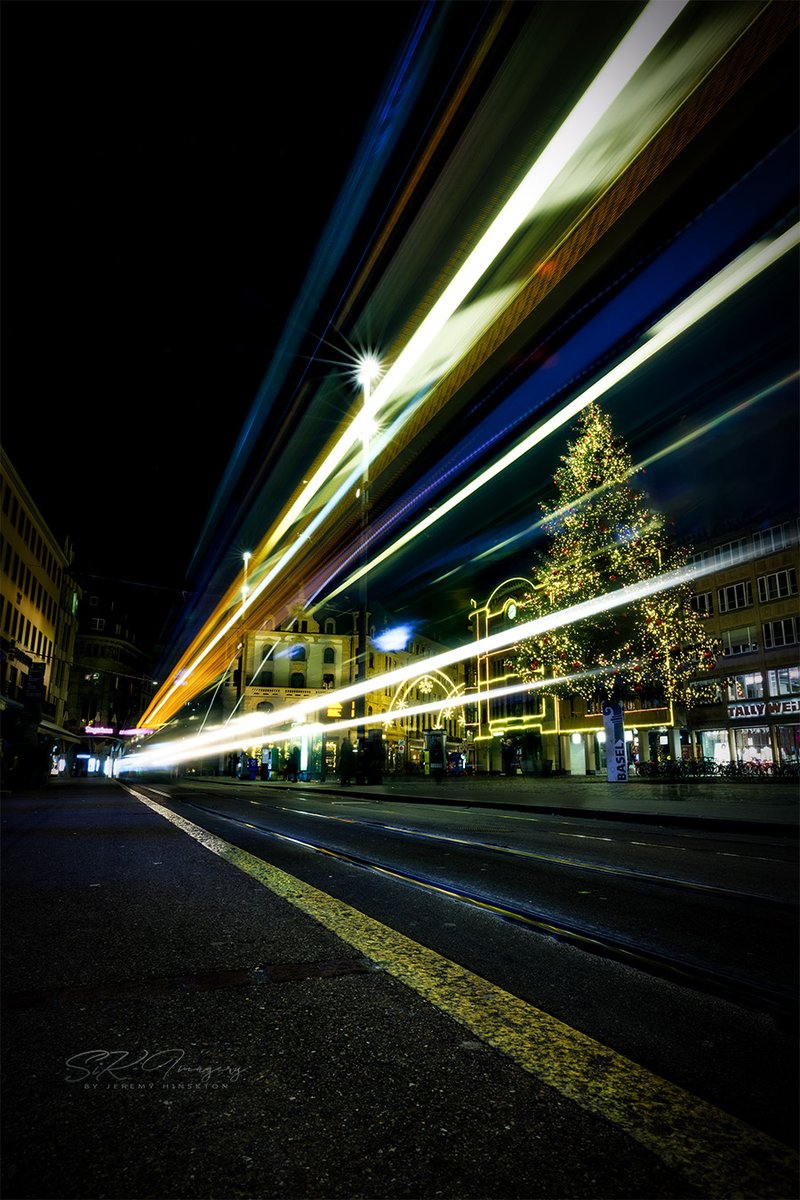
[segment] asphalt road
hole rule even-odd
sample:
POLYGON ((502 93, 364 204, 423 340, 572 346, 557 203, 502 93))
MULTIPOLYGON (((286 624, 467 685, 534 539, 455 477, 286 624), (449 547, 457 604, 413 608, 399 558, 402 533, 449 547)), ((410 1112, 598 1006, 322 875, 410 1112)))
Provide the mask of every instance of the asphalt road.
POLYGON ((755 835, 507 812, 314 795, 312 790, 188 785, 126 788, 94 781, 3 799, 4 1197, 34 1197, 416 1197, 420 1198, 794 1196, 797 1032, 782 1019, 612 959, 441 889, 465 885, 481 898, 558 910, 559 920, 586 918, 609 931, 647 903, 649 937, 663 948, 679 943, 699 954, 716 941, 697 929, 680 938, 687 921, 742 929, 740 954, 731 935, 720 939, 727 961, 758 976, 771 965, 784 936, 796 843, 776 828, 755 835), (689 917, 678 879, 699 885, 689 917), (707 887, 746 892, 751 899, 706 892, 707 887))
POLYGON ((314 793, 300 785, 277 792, 186 782, 157 790, 158 800, 207 829, 398 930, 699 1095, 788 1141, 796 1135, 797 1073, 786 1068, 796 1021, 798 951, 797 846, 780 837, 660 828, 525 813, 458 808, 314 793))

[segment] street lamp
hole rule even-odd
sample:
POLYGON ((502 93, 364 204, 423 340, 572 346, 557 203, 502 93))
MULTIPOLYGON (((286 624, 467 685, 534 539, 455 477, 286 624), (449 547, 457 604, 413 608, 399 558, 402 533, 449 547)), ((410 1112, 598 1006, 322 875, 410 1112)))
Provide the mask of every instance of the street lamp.
POLYGON ((253 553, 249 551, 245 551, 243 554, 243 571, 244 577, 242 589, 242 598, 243 604, 247 599, 249 590, 248 587, 248 565, 253 553))
MULTIPOLYGON (((356 378, 362 389, 363 398, 362 415, 362 463, 360 487, 360 556, 359 609, 357 647, 357 681, 365 684, 367 677, 367 629, 368 625, 366 560, 367 556, 367 538, 369 518, 369 442, 372 419, 370 404, 372 384, 381 376, 381 364, 373 354, 364 354, 358 358, 356 378)), ((367 739, 364 721, 366 714, 366 692, 362 692, 355 700, 355 715, 359 722, 357 729, 358 751, 356 765, 356 783, 366 783, 365 770, 367 739)))

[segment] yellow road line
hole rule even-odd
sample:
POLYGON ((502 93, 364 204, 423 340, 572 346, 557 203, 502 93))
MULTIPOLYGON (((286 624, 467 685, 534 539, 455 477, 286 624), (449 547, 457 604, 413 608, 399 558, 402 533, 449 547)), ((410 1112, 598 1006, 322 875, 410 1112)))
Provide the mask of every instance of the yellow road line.
POLYGON ((666 1080, 464 968, 333 897, 221 839, 129 787, 127 791, 203 845, 336 934, 340 938, 534 1076, 586 1110, 615 1124, 687 1179, 707 1197, 723 1200, 786 1200, 799 1194, 800 1160, 792 1149, 666 1080))

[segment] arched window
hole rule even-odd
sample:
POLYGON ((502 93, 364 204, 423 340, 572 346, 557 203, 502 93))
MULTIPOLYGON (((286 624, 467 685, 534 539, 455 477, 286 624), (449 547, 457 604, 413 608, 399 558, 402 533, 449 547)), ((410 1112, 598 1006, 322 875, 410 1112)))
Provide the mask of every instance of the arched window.
POLYGON ((274 707, 272 702, 268 701, 262 701, 257 704, 257 711, 262 712, 268 713, 273 711, 274 707))
POLYGON ((325 622, 325 634, 335 634, 335 621, 329 617, 325 622))
POLYGON ((335 650, 331 647, 326 647, 324 651, 323 658, 323 662, 326 664, 330 664, 335 662, 335 650))
POLYGON ((323 677, 323 688, 329 690, 333 690, 335 686, 335 680, 334 675, 330 674, 324 674, 323 677))
POLYGON ((289 684, 290 688, 305 688, 305 678, 303 674, 299 672, 291 673, 289 684))
POLYGON ((295 645, 291 647, 289 658, 293 661, 306 661, 306 650, 304 645, 295 645))

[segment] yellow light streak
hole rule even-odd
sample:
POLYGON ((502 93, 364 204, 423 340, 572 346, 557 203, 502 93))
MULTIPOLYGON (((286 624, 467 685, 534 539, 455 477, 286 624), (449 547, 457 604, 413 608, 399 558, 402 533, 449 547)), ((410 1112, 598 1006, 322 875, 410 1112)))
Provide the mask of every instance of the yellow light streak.
MULTIPOLYGON (((542 196, 580 148, 686 6, 689 0, 651 0, 636 20, 501 210, 369 397, 372 415, 377 415, 409 375, 412 369, 532 211, 542 196)), ((244 598, 241 606, 181 671, 181 679, 168 687, 161 699, 147 710, 148 723, 153 724, 157 715, 268 586, 298 552, 309 532, 305 532, 244 598)), ((357 417, 330 451, 269 536, 273 546, 301 516, 363 434, 357 417)))

